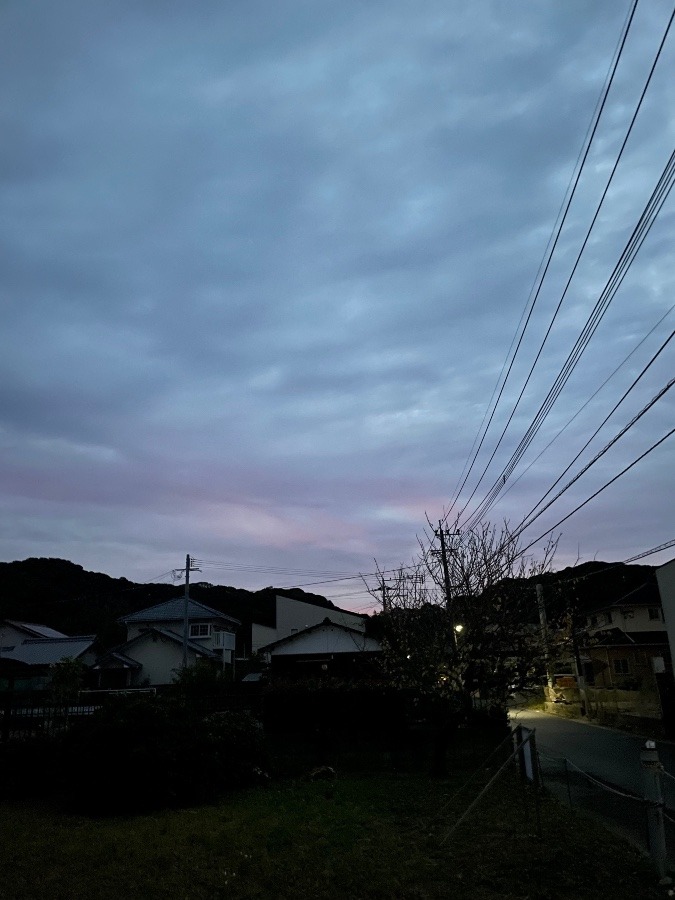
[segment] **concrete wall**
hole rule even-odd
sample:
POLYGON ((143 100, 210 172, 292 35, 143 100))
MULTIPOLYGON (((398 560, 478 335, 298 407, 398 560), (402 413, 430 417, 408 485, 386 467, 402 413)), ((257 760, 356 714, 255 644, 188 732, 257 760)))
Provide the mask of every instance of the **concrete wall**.
POLYGON ((277 629, 253 623, 251 628, 252 640, 252 654, 254 654, 258 651, 260 647, 270 643, 277 639, 277 629))
POLYGON ((312 625, 321 623, 327 616, 332 622, 363 631, 365 627, 364 618, 357 614, 346 611, 328 609, 320 607, 287 597, 276 596, 276 640, 292 635, 296 628, 298 632, 312 625))

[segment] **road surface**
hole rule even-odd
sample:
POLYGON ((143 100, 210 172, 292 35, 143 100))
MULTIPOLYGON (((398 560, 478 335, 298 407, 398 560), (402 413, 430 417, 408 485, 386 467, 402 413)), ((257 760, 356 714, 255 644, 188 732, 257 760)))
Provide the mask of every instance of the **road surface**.
MULTIPOLYGON (((543 782, 551 792, 574 809, 581 808, 601 818, 607 826, 647 850, 646 810, 643 801, 622 794, 644 797, 640 753, 645 743, 645 738, 575 720, 566 719, 537 711, 515 709, 511 711, 511 725, 521 724, 535 730, 543 782)), ((663 775, 662 784, 666 808, 665 831, 668 865, 669 870, 675 870, 675 778, 663 775)), ((675 776, 675 744, 656 740, 657 750, 665 771, 675 776)))
MULTIPOLYGON (((512 725, 522 724, 536 730, 537 745, 544 757, 565 757, 579 768, 606 781, 642 795, 640 752, 645 743, 645 738, 576 720, 567 719, 532 710, 511 710, 512 725)), ((656 744, 660 759, 667 771, 675 777, 675 745, 657 740, 656 744)), ((667 806, 675 811, 675 780, 665 777, 663 783, 667 806)))

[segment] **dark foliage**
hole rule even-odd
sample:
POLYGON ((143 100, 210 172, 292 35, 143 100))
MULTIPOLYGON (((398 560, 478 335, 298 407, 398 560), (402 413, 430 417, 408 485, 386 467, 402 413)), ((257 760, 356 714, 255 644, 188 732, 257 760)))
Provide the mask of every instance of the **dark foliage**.
POLYGON ((63 751, 68 780, 68 796, 74 807, 92 814, 132 813, 213 801, 226 791, 255 782, 266 759, 261 726, 247 713, 226 712, 202 716, 190 708, 167 699, 153 698, 120 698, 97 711, 89 721, 76 724, 64 739, 63 751))

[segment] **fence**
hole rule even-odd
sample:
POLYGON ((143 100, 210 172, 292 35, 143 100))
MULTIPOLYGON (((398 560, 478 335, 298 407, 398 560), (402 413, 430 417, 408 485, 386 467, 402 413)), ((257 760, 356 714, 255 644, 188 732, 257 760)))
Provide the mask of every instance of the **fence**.
POLYGON ((572 759, 554 755, 541 743, 538 750, 540 780, 543 786, 573 811, 581 811, 598 819, 599 826, 608 828, 650 854, 662 875, 668 870, 675 871, 675 809, 668 808, 663 799, 661 777, 667 777, 675 783, 675 777, 664 771, 653 748, 642 750, 641 758, 644 786, 642 795, 621 786, 611 784, 577 766, 572 759))
MULTIPOLYGON (((610 829, 651 856, 660 875, 675 871, 675 805, 668 806, 668 800, 675 800, 675 775, 665 771, 659 760, 654 742, 648 741, 640 754, 643 788, 642 794, 611 784, 583 770, 567 757, 555 756, 536 743, 535 730, 519 725, 495 750, 491 759, 501 751, 502 764, 455 821, 440 843, 445 843, 513 763, 518 762, 522 779, 531 783, 534 789, 537 837, 542 838, 539 795, 542 788, 567 805, 572 812, 580 811, 597 819, 599 828, 610 829), (664 800, 663 779, 667 780, 671 789, 664 800), (510 751, 504 746, 509 740, 513 743, 510 751)), ((441 806, 442 812, 465 790, 484 767, 485 763, 459 790, 441 806)))

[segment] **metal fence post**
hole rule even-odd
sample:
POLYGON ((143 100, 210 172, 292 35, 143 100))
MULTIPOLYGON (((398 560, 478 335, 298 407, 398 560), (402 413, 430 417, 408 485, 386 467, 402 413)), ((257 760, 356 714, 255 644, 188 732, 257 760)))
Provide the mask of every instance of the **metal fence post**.
POLYGON ((661 780, 661 775, 663 768, 658 756, 655 742, 648 740, 640 754, 640 758, 644 795, 646 803, 649 850, 661 878, 665 877, 666 849, 663 811, 664 803, 661 780))

